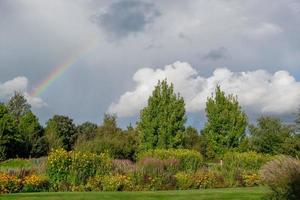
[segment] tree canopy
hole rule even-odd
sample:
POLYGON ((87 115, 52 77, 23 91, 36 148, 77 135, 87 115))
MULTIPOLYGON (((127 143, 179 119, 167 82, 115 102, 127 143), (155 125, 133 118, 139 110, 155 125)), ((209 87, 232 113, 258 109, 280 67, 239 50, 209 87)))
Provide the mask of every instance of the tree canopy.
POLYGON ((140 115, 140 119, 138 123, 138 127, 140 142, 140 146, 141 150, 146 150, 150 149, 161 148, 166 149, 179 147, 183 145, 183 132, 185 128, 184 125, 186 121, 185 110, 185 104, 183 98, 178 94, 174 93, 173 85, 168 85, 167 80, 163 80, 158 82, 152 94, 148 100, 148 105, 141 111, 140 115))
POLYGON ((242 110, 236 97, 232 95, 226 96, 219 86, 217 86, 214 96, 208 98, 205 109, 206 113, 207 121, 204 128, 204 133, 208 139, 212 154, 217 153, 222 153, 224 150, 237 147, 245 136, 245 130, 247 126, 247 116, 242 110))

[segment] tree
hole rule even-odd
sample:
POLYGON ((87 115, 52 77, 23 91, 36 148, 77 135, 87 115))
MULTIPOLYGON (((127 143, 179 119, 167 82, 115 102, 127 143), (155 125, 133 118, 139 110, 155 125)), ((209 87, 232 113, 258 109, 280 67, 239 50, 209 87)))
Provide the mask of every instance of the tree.
POLYGON ((198 131, 194 128, 190 126, 186 128, 184 132, 184 148, 197 150, 199 151, 201 147, 200 135, 199 135, 198 131))
POLYGON ((140 115, 140 119, 138 123, 138 127, 140 142, 140 149, 145 150, 159 148, 167 149, 170 148, 175 148, 179 147, 183 145, 183 132, 185 128, 184 125, 186 121, 185 110, 185 104, 183 98, 179 95, 174 94, 173 84, 169 85, 166 80, 162 81, 159 81, 154 90, 152 94, 148 100, 148 105, 141 111, 140 115))
POLYGON ((14 96, 12 96, 7 104, 7 107, 9 112, 17 121, 18 122, 20 118, 26 114, 26 113, 30 112, 31 107, 27 102, 27 101, 24 96, 19 92, 15 92, 14 96))
POLYGON ((47 147, 46 149, 47 144, 45 139, 44 136, 43 128, 42 127, 39 123, 38 119, 32 112, 28 112, 20 118, 18 125, 18 129, 23 141, 25 149, 23 151, 26 156, 37 157, 39 157, 45 155, 47 151, 47 147))
POLYGON ((76 129, 76 127, 72 119, 66 116, 60 115, 56 115, 52 117, 54 118, 49 119, 46 123, 45 134, 49 142, 50 147, 48 148, 53 148, 62 147, 66 149, 67 150, 71 150, 73 146, 74 140, 74 136, 76 129))
POLYGON ((295 121, 295 126, 296 124, 295 129, 296 134, 300 135, 300 108, 299 106, 295 121))
POLYGON ((287 145, 289 142, 288 138, 292 137, 293 131, 293 130, 290 126, 282 124, 281 120, 279 118, 266 116, 261 116, 257 121, 257 126, 253 125, 250 125, 249 128, 250 135, 249 142, 250 148, 258 152, 271 154, 284 153, 282 148, 283 146, 281 145, 284 145, 284 149, 286 149, 286 151, 290 151, 288 145, 287 145), (287 143, 284 142, 286 141, 287 143))
POLYGON ((86 122, 82 124, 77 126, 76 129, 76 140, 79 136, 80 139, 84 139, 88 140, 94 138, 96 134, 98 126, 96 126, 98 125, 90 122, 86 122))
POLYGON ((108 152, 111 157, 118 159, 131 159, 131 160, 135 159, 135 155, 137 147, 138 141, 136 132, 133 128, 129 130, 124 131, 117 126, 117 121, 116 116, 112 115, 105 114, 102 125, 99 127, 97 129, 94 137, 89 138, 84 136, 83 138, 79 137, 76 143, 75 148, 76 150, 93 152, 96 153, 108 152))
POLYGON ((8 110, 4 104, 0 104, 0 160, 5 160, 3 159, 15 157, 18 155, 18 143, 20 140, 20 138, 16 127, 16 123, 12 116, 9 114, 8 110))
POLYGON ((234 148, 238 147, 245 135, 245 131, 247 124, 247 116, 242 110, 237 100, 237 98, 232 95, 226 96, 218 85, 215 91, 215 96, 208 98, 205 109, 206 113, 207 121, 204 128, 204 132, 209 142, 209 148, 214 152, 218 154, 223 152, 227 149, 234 148))

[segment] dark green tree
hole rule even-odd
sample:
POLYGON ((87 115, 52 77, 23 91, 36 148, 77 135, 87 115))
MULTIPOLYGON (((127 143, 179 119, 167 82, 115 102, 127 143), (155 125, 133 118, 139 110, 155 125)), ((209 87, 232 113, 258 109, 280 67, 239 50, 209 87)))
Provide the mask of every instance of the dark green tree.
POLYGON ((55 148, 62 147, 66 149, 67 150, 71 150, 75 141, 74 140, 74 135, 76 131, 76 127, 72 119, 66 116, 60 115, 56 115, 52 117, 54 118, 49 119, 46 123, 45 134, 49 142, 49 148, 55 148))
POLYGON ((284 144, 286 151, 288 151, 288 145, 283 143, 290 141, 287 139, 293 136, 293 130, 291 126, 285 125, 283 124, 279 118, 267 116, 261 116, 257 121, 257 125, 250 125, 249 128, 250 136, 249 140, 249 144, 251 149, 261 153, 275 154, 280 153, 285 153, 283 152, 282 151, 282 145, 284 144))
POLYGON ((296 134, 300 136, 300 106, 298 109, 297 115, 296 113, 295 126, 295 130, 296 134))
POLYGON ((77 126, 76 129, 76 139, 79 138, 82 140, 83 139, 89 140, 94 138, 96 134, 98 126, 96 126, 98 125, 91 122, 84 122, 84 123, 77 126))
POLYGON ((117 126, 117 121, 116 116, 112 115, 105 114, 104 117, 103 122, 101 126, 97 128, 96 132, 95 137, 91 138, 86 138, 82 139, 78 138, 75 147, 76 150, 93 152, 95 153, 108 152, 113 158, 120 159, 129 159, 133 160, 135 158, 135 154, 137 149, 138 140, 136 131, 133 128, 129 130, 124 131, 117 126))
POLYGON ((7 107, 10 114, 18 121, 19 121, 21 117, 25 115, 26 113, 30 112, 31 107, 28 103, 24 96, 24 95, 19 92, 15 92, 14 96, 11 97, 7 104, 7 107))
POLYGON ((24 145, 24 149, 23 151, 26 156, 35 157, 39 157, 45 155, 47 151, 47 145, 42 126, 39 123, 38 119, 32 112, 28 112, 20 118, 18 125, 18 129, 23 141, 24 145))
POLYGON ((3 160, 7 158, 12 158, 17 156, 19 150, 18 145, 20 140, 20 136, 17 130, 16 122, 13 117, 9 114, 8 110, 4 104, 0 104, 0 160, 3 160))
POLYGON ((199 151, 201 147, 201 142, 200 140, 201 138, 197 130, 197 129, 194 128, 190 126, 189 126, 185 129, 184 134, 183 147, 188 149, 192 149, 197 150, 199 151))
POLYGON ((141 111, 140 115, 140 119, 138 123, 138 127, 140 142, 140 150, 145 150, 159 148, 165 148, 163 149, 181 147, 183 144, 183 132, 185 128, 184 125, 186 121, 185 110, 185 104, 183 98, 178 94, 174 94, 173 84, 169 85, 166 80, 158 82, 152 94, 148 100, 148 105, 141 111))
POLYGON ((206 111, 207 121, 204 128, 204 133, 208 140, 211 154, 216 153, 216 154, 223 153, 225 150, 238 147, 245 135, 245 131, 247 124, 247 116, 242 110, 237 100, 237 98, 232 95, 226 96, 218 85, 215 92, 215 96, 208 98, 205 111, 206 111))

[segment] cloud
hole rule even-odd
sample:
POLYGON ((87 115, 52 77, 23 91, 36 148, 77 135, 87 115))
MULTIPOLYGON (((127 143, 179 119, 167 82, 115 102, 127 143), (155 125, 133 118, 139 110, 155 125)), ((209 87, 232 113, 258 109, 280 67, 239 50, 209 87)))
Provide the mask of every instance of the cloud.
POLYGON ((30 105, 35 108, 39 108, 43 107, 47 105, 41 98, 37 97, 33 97, 29 95, 27 91, 28 85, 28 80, 26 77, 22 77, 20 76, 10 80, 9 80, 3 83, 0 82, 0 99, 4 99, 6 100, 10 98, 14 93, 15 92, 21 92, 25 97, 30 105))
POLYGON ((154 4, 141 1, 131 0, 125 0, 123 1, 118 1, 110 5, 105 12, 99 14, 93 17, 93 21, 100 25, 100 27, 104 28, 108 33, 112 33, 115 37, 120 38, 125 37, 132 33, 136 33, 140 32, 144 30, 148 24, 152 23, 155 18, 161 14, 154 5, 154 4))
POLYGON ((292 113, 299 105, 300 101, 300 82, 297 82, 294 77, 290 75, 287 71, 278 71, 272 74, 264 70, 260 70, 240 72, 233 72, 226 68, 221 68, 217 69, 208 77, 201 76, 190 64, 183 62, 176 62, 161 69, 144 68, 139 70, 134 74, 133 79, 135 86, 134 90, 125 92, 119 99, 118 102, 110 105, 108 112, 116 114, 121 117, 134 116, 146 105, 147 100, 158 80, 167 78, 168 81, 173 83, 175 91, 181 93, 185 100, 186 104, 186 108, 188 112, 204 112, 206 99, 213 94, 215 87, 219 84, 224 91, 228 94, 233 94, 238 96, 238 100, 246 111, 256 114, 270 114, 283 115, 292 113))
POLYGON ((204 60, 212 60, 214 61, 228 58, 229 55, 228 50, 228 49, 224 47, 220 47, 216 49, 214 49, 210 51, 205 55, 203 57, 204 60))

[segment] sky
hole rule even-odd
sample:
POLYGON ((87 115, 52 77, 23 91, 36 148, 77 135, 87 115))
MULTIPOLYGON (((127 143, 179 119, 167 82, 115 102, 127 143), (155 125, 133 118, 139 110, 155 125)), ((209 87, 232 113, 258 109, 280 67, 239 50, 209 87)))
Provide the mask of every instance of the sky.
POLYGON ((184 0, 164 0, 160 1, 138 0, 0 0, 0 101, 5 102, 17 91, 22 92, 43 124, 55 114, 68 115, 77 123, 88 121, 100 123, 104 113, 117 114, 120 127, 126 127, 128 123, 134 124, 158 80, 165 79, 174 84, 175 91, 180 93, 185 100, 189 124, 200 128, 205 121, 205 100, 212 95, 217 84, 228 94, 236 94, 243 109, 248 115, 251 122, 261 115, 274 115, 288 122, 292 120, 300 102, 300 0, 184 0))

